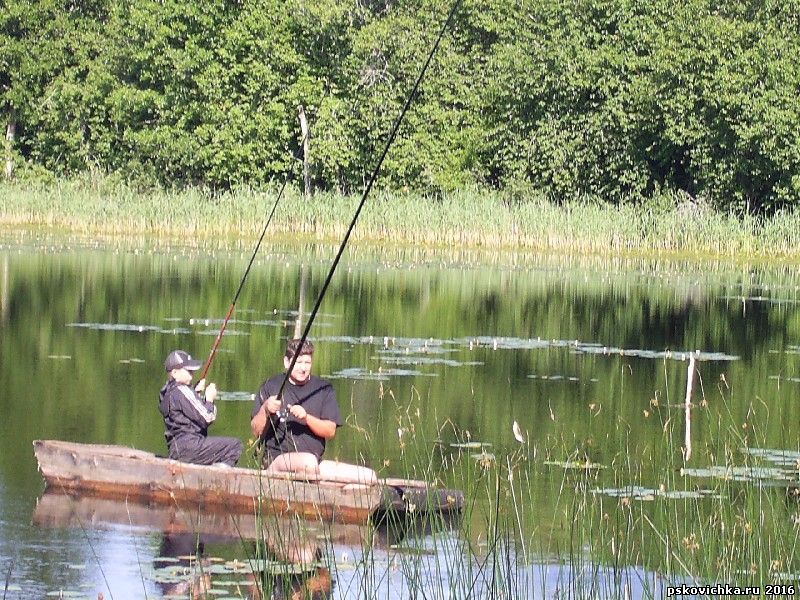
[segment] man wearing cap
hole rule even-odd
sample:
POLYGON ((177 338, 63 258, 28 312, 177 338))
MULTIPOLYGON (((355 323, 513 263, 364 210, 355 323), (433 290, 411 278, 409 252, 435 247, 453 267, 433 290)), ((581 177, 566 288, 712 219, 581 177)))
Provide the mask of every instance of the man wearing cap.
POLYGON ((168 380, 160 391, 159 409, 165 420, 165 436, 169 451, 169 458, 184 462, 207 465, 222 463, 234 467, 244 449, 241 440, 231 437, 208 437, 207 430, 216 419, 217 409, 214 404, 217 394, 216 386, 212 383, 206 388, 205 401, 197 394, 205 388, 205 380, 201 380, 195 388, 190 387, 194 372, 202 366, 201 361, 195 360, 184 350, 175 350, 170 352, 165 361, 165 368, 168 374, 168 380))
POLYGON ((333 438, 342 421, 334 389, 329 382, 311 374, 312 358, 314 347, 311 342, 294 339, 289 342, 284 357, 284 367, 288 370, 295 356, 296 360, 279 399, 277 395, 286 377, 284 372, 264 382, 255 397, 251 423, 251 431, 262 442, 264 450, 264 466, 271 472, 309 472, 329 480, 352 481, 368 484, 377 483, 377 476, 372 469, 337 461, 321 460, 327 441, 333 438))

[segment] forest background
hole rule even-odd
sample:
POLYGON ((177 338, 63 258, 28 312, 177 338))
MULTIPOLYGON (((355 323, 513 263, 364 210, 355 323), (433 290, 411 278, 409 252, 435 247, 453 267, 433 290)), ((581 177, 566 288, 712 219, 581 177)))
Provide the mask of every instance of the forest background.
MULTIPOLYGON (((616 205, 639 202, 665 194, 738 215, 769 215, 800 202, 800 2, 793 0, 464 0, 385 164, 380 186, 434 198, 462 189, 499 190, 517 202, 534 195, 560 202, 586 198, 616 205)), ((0 109, 6 122, 5 175, 18 181, 46 182, 97 172, 141 190, 198 187, 214 191, 267 185, 283 177, 301 143, 298 107, 303 106, 311 128, 312 179, 315 190, 349 194, 362 189, 451 3, 447 0, 139 0, 133 3, 116 0, 6 0, 0 15, 0 109)))

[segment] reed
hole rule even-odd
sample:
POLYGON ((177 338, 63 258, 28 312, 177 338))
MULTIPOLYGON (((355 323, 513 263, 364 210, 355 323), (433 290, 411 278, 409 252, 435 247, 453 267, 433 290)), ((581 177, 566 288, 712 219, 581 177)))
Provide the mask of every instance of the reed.
MULTIPOLYGON (((505 193, 465 190, 435 199, 408 193, 376 192, 367 204, 353 236, 358 241, 469 248, 515 249, 584 254, 678 255, 744 257, 797 258, 800 236, 800 217, 794 212, 781 212, 771 218, 742 217, 698 206, 675 195, 663 194, 643 204, 608 205, 583 201, 554 202, 538 195, 512 197, 505 193)), ((0 184, 0 224, 10 227, 37 226, 67 229, 76 232, 119 236, 150 235, 155 237, 234 240, 257 237, 278 191, 235 190, 214 195, 200 189, 142 192, 101 180, 64 181, 48 185, 0 184)), ((353 214, 359 198, 323 193, 306 200, 296 192, 287 193, 279 206, 269 236, 300 237, 321 240, 340 240, 353 214)))
POLYGON ((5 600, 7 596, 9 590, 11 575, 13 570, 14 564, 13 559, 10 563, 3 582, 3 600, 5 600))
MULTIPOLYGON (((651 406, 652 418, 660 419, 662 435, 646 447, 632 446, 625 434, 626 424, 619 423, 620 450, 600 463, 566 436, 536 442, 512 440, 506 448, 479 447, 472 436, 447 421, 433 426, 418 416, 419 398, 398 406, 402 467, 441 484, 458 486, 467 492, 466 508, 455 528, 433 518, 407 536, 398 550, 395 566, 403 575, 410 597, 442 598, 537 597, 602 598, 663 597, 667 586, 723 584, 760 587, 762 595, 768 585, 792 585, 798 576, 796 572, 800 520, 797 502, 787 491, 788 480, 768 481, 757 476, 740 482, 736 477, 694 478, 686 475, 681 445, 683 438, 682 408, 666 404, 651 406), (663 466, 654 482, 644 465, 654 460, 663 466)), ((741 450, 759 447, 771 416, 767 406, 753 404, 743 417, 733 411, 729 392, 722 384, 712 397, 703 396, 695 405, 696 418, 708 428, 693 464, 712 465, 737 473, 763 470, 756 456, 741 450)), ((367 560, 353 566, 366 579, 385 583, 386 565, 367 560)), ((384 455, 387 439, 372 431, 368 437, 381 440, 384 455)), ((385 591, 362 597, 383 597, 385 591)))

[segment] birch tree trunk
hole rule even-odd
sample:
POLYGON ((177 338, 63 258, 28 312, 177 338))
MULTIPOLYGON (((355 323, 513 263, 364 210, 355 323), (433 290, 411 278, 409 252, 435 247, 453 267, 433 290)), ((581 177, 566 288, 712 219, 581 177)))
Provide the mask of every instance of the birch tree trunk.
POLYGON ((311 195, 311 183, 309 157, 310 148, 309 139, 309 132, 308 123, 304 112, 304 108, 301 104, 298 108, 301 130, 303 137, 303 169, 304 191, 305 196, 308 197, 311 195))
POLYGON ((5 137, 5 175, 6 179, 11 179, 13 176, 14 167, 13 156, 13 147, 15 139, 16 129, 16 123, 14 111, 12 109, 8 115, 6 136, 5 137))

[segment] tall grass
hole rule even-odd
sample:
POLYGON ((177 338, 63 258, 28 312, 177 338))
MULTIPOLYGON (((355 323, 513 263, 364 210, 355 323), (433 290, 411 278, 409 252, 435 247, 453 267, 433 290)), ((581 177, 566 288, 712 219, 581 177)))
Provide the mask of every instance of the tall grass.
MULTIPOLYGON (((355 240, 418 245, 526 249, 567 253, 626 254, 684 254, 711 256, 797 258, 800 243, 800 215, 788 211, 767 219, 735 216, 682 201, 680 197, 665 194, 644 204, 608 205, 574 201, 559 204, 538 196, 511 199, 502 193, 469 190, 434 199, 408 193, 375 192, 365 208, 354 235, 355 240)), ((80 180, 47 185, 0 184, 0 224, 11 226, 45 226, 92 234, 137 235, 232 240, 258 236, 277 192, 259 192, 243 189, 215 195, 196 189, 177 192, 156 191, 141 193, 124 186, 80 180)), ((280 203, 269 236, 302 237, 326 240, 340 239, 351 219, 359 198, 322 194, 306 199, 291 190, 280 203)))
MULTIPOLYGON (((662 435, 644 447, 632 446, 624 432, 629 425, 621 422, 616 436, 624 442, 598 469, 589 449, 572 445, 567 437, 518 443, 512 439, 506 448, 472 448, 473 437, 446 420, 437 426, 433 437, 417 413, 418 397, 401 409, 402 469, 447 486, 456 486, 466 491, 466 508, 454 531, 434 515, 411 517, 427 520, 423 535, 409 534, 397 552, 396 567, 404 574, 408 593, 380 591, 360 597, 423 598, 599 598, 662 597, 668 585, 730 584, 746 587, 795 582, 800 575, 797 571, 800 536, 800 508, 786 487, 798 482, 757 480, 738 481, 733 478, 694 478, 684 475, 682 406, 651 404, 650 418, 660 419, 662 435)), ((707 430, 691 464, 759 468, 758 461, 741 449, 763 447, 765 426, 772 417, 767 406, 753 402, 742 421, 731 409, 730 392, 722 385, 694 404, 695 419, 707 430)), ((354 566, 368 579, 381 581, 386 567, 368 559, 354 566)))

